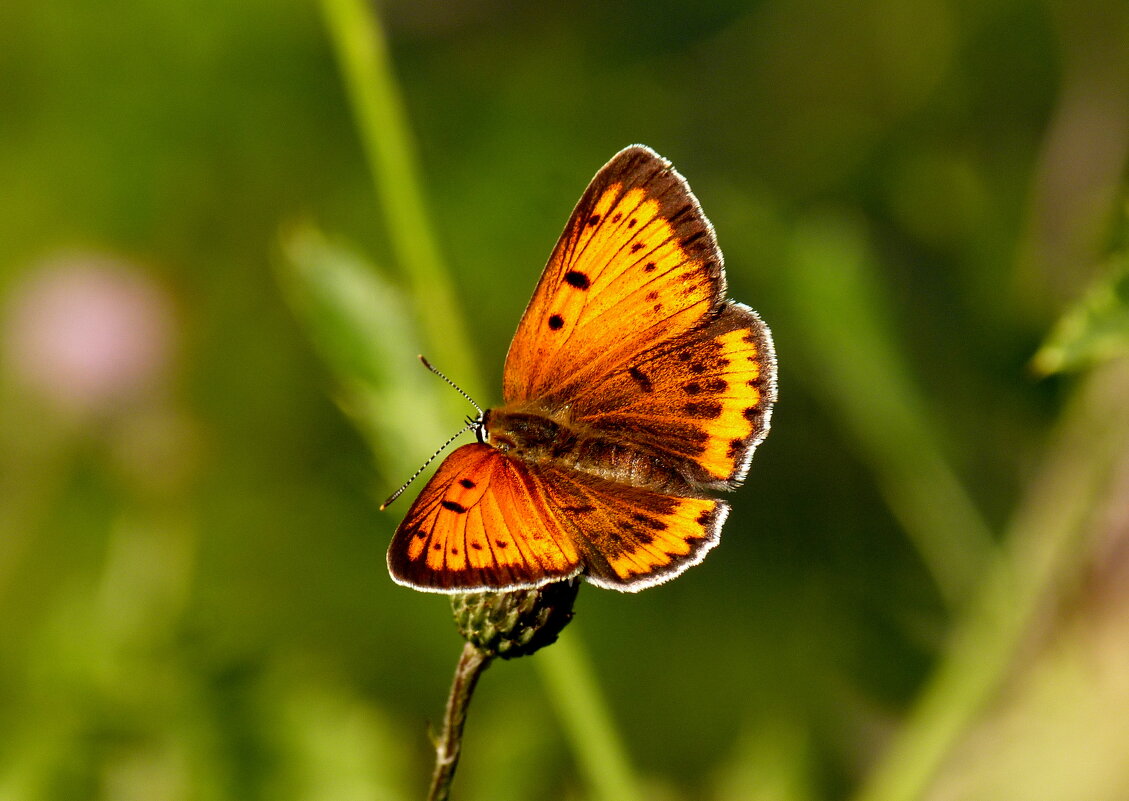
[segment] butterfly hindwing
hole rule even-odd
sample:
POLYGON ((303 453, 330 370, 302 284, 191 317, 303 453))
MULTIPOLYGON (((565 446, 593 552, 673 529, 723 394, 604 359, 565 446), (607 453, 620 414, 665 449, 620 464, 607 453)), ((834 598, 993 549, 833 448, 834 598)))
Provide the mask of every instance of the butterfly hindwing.
POLYGON ((627 434, 633 445, 653 454, 696 486, 714 489, 729 489, 743 481, 754 449, 767 434, 772 404, 775 399, 775 357, 770 332, 753 310, 732 301, 724 303, 703 325, 641 353, 598 384, 579 390, 569 405, 574 421, 601 432, 627 434))
POLYGON ((602 587, 624 591, 636 591, 668 580, 701 561, 717 541, 729 507, 723 502, 712 498, 682 497, 610 481, 578 471, 545 464, 535 466, 531 471, 547 501, 547 514, 557 518, 562 528, 571 531, 584 555, 585 575, 589 582, 602 587))
POLYGON ((510 347, 504 373, 504 399, 509 403, 535 399, 566 399, 575 388, 601 379, 635 354, 693 328, 722 301, 725 292, 722 260, 711 226, 682 176, 665 160, 644 146, 632 146, 620 152, 598 172, 576 207, 547 264, 510 347))

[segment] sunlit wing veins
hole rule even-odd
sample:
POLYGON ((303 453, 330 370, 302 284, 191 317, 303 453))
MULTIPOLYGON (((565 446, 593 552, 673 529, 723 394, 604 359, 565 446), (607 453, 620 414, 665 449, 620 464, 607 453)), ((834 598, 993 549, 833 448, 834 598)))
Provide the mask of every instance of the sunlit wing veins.
POLYGON ((567 529, 556 516, 547 515, 542 501, 532 496, 535 491, 525 465, 484 444, 469 444, 453 451, 418 496, 397 530, 388 552, 389 570, 396 582, 424 590, 456 592, 470 588, 507 588, 534 586, 576 575, 582 566, 573 531, 567 529))
POLYGON ((772 404, 775 399, 775 357, 769 331, 754 312, 739 303, 728 302, 702 326, 641 353, 600 382, 598 386, 579 388, 568 409, 575 423, 630 440, 631 444, 653 454, 661 463, 682 474, 692 485, 704 488, 729 488, 742 481, 754 450, 767 434, 772 404))
POLYGON ((537 496, 544 500, 545 516, 556 520, 563 529, 571 531, 582 551, 587 581, 596 585, 622 591, 636 591, 670 579, 701 560, 716 543, 728 510, 726 503, 715 499, 674 496, 612 482, 584 473, 544 463, 530 466, 530 474, 541 491, 537 496))
POLYGON ((621 484, 549 463, 529 464, 514 460, 487 445, 471 444, 455 450, 417 498, 392 540, 388 558, 391 574, 397 582, 421 589, 449 592, 485 587, 500 589, 541 585, 583 572, 592 584, 632 592, 665 581, 700 561, 716 543, 729 507, 723 502, 709 498, 679 497, 621 484))
POLYGON ((570 398, 576 387, 598 379, 657 342, 671 339, 693 328, 723 301, 724 283, 721 258, 712 229, 684 179, 666 161, 645 147, 635 146, 623 150, 598 173, 579 202, 553 252, 513 339, 504 370, 504 398, 508 403, 540 398, 549 402, 570 398))

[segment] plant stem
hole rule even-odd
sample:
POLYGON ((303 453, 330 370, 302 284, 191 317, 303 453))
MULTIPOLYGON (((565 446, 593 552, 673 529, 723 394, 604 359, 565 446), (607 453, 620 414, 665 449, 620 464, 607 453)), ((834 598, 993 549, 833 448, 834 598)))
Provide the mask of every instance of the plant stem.
POLYGON ((377 12, 366 0, 320 0, 329 35, 334 48, 383 214, 389 243, 406 282, 433 361, 450 371, 458 364, 459 382, 472 396, 482 397, 482 387, 450 275, 444 262, 427 212, 414 141, 377 12))
POLYGON ((456 668, 446 709, 442 731, 435 743, 436 761, 428 801, 445 801, 449 798, 451 785, 461 752, 462 736, 470 701, 479 678, 493 659, 468 642, 464 646, 456 668))
POLYGON ((580 768, 586 776, 593 798, 602 801, 635 801, 642 797, 625 748, 612 721, 606 702, 601 693, 591 665, 580 640, 573 636, 567 635, 537 655, 536 665, 546 685, 565 734, 571 743, 580 768))

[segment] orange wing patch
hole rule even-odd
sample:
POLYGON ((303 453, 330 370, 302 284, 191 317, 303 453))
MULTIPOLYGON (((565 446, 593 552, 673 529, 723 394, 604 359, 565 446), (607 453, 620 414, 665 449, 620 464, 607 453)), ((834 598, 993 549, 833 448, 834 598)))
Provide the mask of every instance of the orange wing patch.
POLYGON ((587 388, 576 396, 570 405, 572 420, 599 431, 618 436, 651 453, 696 488, 727 489, 739 484, 746 474, 753 451, 768 433, 771 408, 776 396, 775 359, 771 337, 758 316, 744 305, 729 302, 705 325, 641 354, 599 385, 587 388))
POLYGON ((701 560, 717 542, 729 506, 716 499, 680 497, 609 481, 589 474, 542 464, 531 468, 531 473, 547 499, 546 514, 572 533, 583 552, 586 579, 597 586, 634 592, 670 579, 701 560))
POLYGON ((544 514, 542 502, 533 497, 525 465, 512 460, 488 445, 470 444, 457 449, 447 458, 419 495, 396 532, 388 551, 388 567, 397 583, 431 591, 456 592, 487 586, 500 589, 536 586, 576 575, 581 570, 580 555, 572 533, 544 514))
POLYGON ((504 396, 507 402, 566 398, 578 387, 613 371, 614 367, 654 344, 692 329, 721 301, 724 291, 722 260, 711 228, 684 179, 666 161, 648 149, 637 146, 622 151, 597 174, 574 211, 556 247, 520 323, 508 355, 504 375, 504 396))

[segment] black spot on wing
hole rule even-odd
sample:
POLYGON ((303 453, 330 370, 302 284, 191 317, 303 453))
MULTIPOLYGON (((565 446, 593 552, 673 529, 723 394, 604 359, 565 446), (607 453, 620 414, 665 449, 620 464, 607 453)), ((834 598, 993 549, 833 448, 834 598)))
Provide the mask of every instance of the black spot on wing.
POLYGON ((696 520, 696 522, 704 528, 710 528, 717 517, 717 510, 715 506, 714 508, 708 508, 702 511, 696 520))
POLYGON ((651 544, 655 538, 647 532, 634 528, 628 529, 628 531, 635 543, 646 546, 651 544))
POLYGON ((683 409, 688 416, 704 419, 717 419, 722 414, 722 407, 720 403, 707 401, 701 402, 690 402, 684 405, 683 409))
POLYGON ((632 516, 635 521, 644 526, 653 530, 658 531, 664 530, 668 528, 666 523, 651 516, 640 513, 634 513, 632 516))
POLYGON ((574 287, 583 290, 587 290, 590 285, 590 281, 587 275, 581 272, 572 269, 565 274, 565 282, 574 287))
POLYGON ((628 369, 629 374, 643 392, 649 393, 653 391, 653 384, 650 378, 637 367, 633 366, 628 369))

